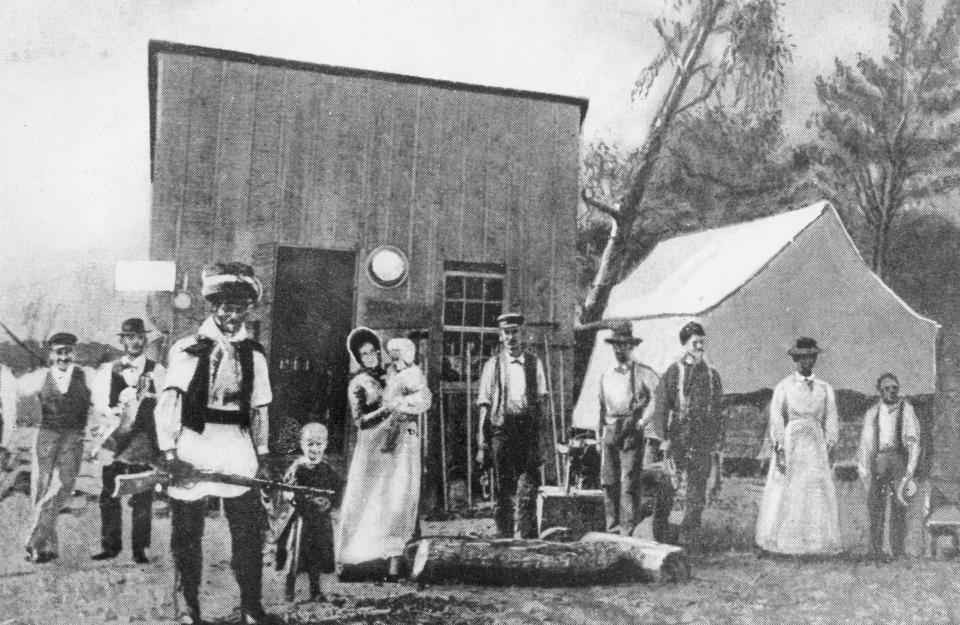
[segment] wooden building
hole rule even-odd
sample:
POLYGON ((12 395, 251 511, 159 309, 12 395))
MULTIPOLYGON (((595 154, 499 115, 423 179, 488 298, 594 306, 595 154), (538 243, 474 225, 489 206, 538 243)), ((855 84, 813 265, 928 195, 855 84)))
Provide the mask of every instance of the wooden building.
MULTIPOLYGON (((472 346, 474 381, 480 360, 497 346, 495 317, 506 309, 522 311, 531 321, 557 324, 549 339, 559 346, 571 345, 575 308, 575 226, 581 124, 588 104, 583 99, 312 64, 156 41, 149 48, 152 178, 151 259, 176 261, 179 282, 191 299, 174 306, 170 294, 153 298, 150 311, 157 325, 179 336, 193 330, 204 313, 198 278, 203 264, 220 259, 251 261, 264 281, 267 295, 255 314, 254 328, 267 349, 276 399, 270 423, 275 438, 285 418, 301 422, 316 413, 330 420, 332 448, 347 452, 351 435, 345 391, 350 370, 345 338, 351 328, 362 324, 390 336, 414 334, 421 338, 422 354, 434 392, 464 393, 466 345, 472 346), (387 250, 373 265, 383 273, 378 279, 371 271, 372 252, 387 250)), ((461 401, 442 405, 447 428, 439 436, 440 401, 436 402, 429 445, 442 445, 451 460, 467 426, 461 401)), ((551 369, 557 406, 569 397, 571 357, 554 351, 551 369)), ((543 331, 532 331, 531 341, 543 350, 543 331)))

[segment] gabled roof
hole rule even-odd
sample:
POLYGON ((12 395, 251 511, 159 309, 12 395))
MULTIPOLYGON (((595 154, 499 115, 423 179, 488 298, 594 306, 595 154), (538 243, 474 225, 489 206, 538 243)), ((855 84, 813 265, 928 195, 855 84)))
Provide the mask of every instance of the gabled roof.
POLYGON ((604 319, 636 319, 664 316, 701 314, 717 305, 753 277, 825 211, 834 209, 825 200, 805 208, 747 222, 676 237, 659 243, 631 274, 612 289, 604 319))
MULTIPOLYGON (((808 207, 733 225, 676 237, 660 242, 632 273, 612 290, 603 316, 605 320, 624 319, 636 320, 660 317, 701 315, 716 307, 764 269, 805 230, 820 217, 834 218, 846 234, 836 209, 827 201, 821 201, 808 207)), ((933 324, 937 324, 917 313, 874 274, 874 279, 914 317, 933 324)), ((859 257, 859 252, 847 233, 847 242, 859 257)))

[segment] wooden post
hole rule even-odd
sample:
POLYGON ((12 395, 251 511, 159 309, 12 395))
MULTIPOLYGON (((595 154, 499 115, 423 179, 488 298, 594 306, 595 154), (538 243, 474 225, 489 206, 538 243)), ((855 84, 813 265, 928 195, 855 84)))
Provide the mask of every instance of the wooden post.
POLYGON ((553 393, 552 377, 551 372, 550 344, 548 334, 551 330, 545 327, 544 334, 544 366, 546 377, 551 423, 553 452, 556 476, 559 484, 561 472, 559 451, 556 446, 558 441, 555 404, 553 393))
POLYGON ((472 344, 467 344, 466 349, 467 366, 465 370, 466 376, 466 468, 466 486, 467 508, 472 509, 473 450, 472 441, 473 434, 472 421, 472 344))
POLYGON ((443 495, 443 508, 445 512, 449 510, 449 497, 447 469, 446 442, 446 407, 447 393, 442 388, 440 402, 440 429, 441 463, 441 484, 443 495))
MULTIPOLYGON (((564 370, 565 360, 564 356, 565 352, 562 348, 558 350, 559 364, 560 396, 559 400, 560 412, 561 436, 565 444, 568 440, 568 431, 566 427, 565 381, 565 375, 564 370)), ((568 454, 564 463, 564 483, 569 488, 569 474, 570 462, 568 454)), ((559 474, 558 476, 558 484, 561 483, 559 474)))

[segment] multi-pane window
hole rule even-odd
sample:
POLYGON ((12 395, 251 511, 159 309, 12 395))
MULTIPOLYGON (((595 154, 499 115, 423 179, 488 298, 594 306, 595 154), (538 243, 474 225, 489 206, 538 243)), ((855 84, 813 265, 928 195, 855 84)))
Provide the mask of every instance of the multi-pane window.
POLYGON ((498 342, 497 318, 503 311, 504 285, 504 272, 500 270, 464 270, 448 268, 445 272, 443 325, 444 329, 443 342, 444 364, 442 378, 449 381, 462 381, 466 379, 465 373, 467 346, 471 345, 473 379, 478 378, 481 362, 495 352, 498 342))

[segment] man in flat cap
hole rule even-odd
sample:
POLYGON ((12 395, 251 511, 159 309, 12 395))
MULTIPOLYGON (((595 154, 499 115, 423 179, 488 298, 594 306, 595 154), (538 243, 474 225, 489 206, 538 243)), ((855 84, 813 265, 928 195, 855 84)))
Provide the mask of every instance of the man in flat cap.
POLYGON ((884 373, 877 379, 878 401, 865 412, 858 453, 858 473, 868 485, 868 503, 872 554, 876 559, 887 560, 883 550, 885 522, 889 520, 889 539, 893 558, 903 557, 907 527, 907 506, 897 492, 914 477, 920 454, 920 426, 911 401, 901 396, 899 379, 892 373, 884 373), (887 514, 888 499, 890 503, 889 519, 887 514))
POLYGON ((615 328, 605 340, 612 348, 617 362, 602 374, 599 386, 599 418, 597 435, 601 445, 601 481, 605 494, 605 508, 608 531, 620 530, 625 535, 630 535, 639 520, 640 505, 639 481, 644 443, 643 431, 653 414, 652 396, 659 383, 659 376, 650 368, 632 359, 634 348, 643 340, 633 335, 631 324, 627 322, 615 328))
POLYGON ((512 538, 516 534, 525 539, 537 536, 535 500, 540 480, 540 421, 547 392, 546 379, 542 363, 535 355, 524 349, 522 338, 524 318, 520 313, 506 313, 497 318, 502 346, 501 351, 486 362, 480 378, 477 403, 479 407, 478 462, 484 467, 489 454, 492 463, 496 487, 495 516, 498 536, 512 538), (514 512, 514 494, 516 498, 516 516, 514 512))
POLYGON ((56 526, 58 514, 70 498, 82 461, 85 432, 94 404, 93 398, 96 376, 92 370, 74 364, 74 352, 78 337, 66 332, 59 332, 48 338, 47 345, 50 365, 22 376, 18 381, 18 394, 23 395, 34 395, 39 402, 41 414, 34 446, 34 460, 31 478, 31 494, 33 509, 29 537, 26 545, 27 559, 38 564, 50 561, 58 557, 58 544, 56 526))
MULTIPOLYGON (((656 407, 651 423, 651 435, 661 441, 660 451, 673 461, 678 476, 686 476, 685 511, 680 534, 688 539, 699 526, 706 501, 706 488, 711 468, 712 454, 723 445, 723 426, 721 418, 722 385, 719 373, 708 364, 705 358, 706 332, 700 323, 692 321, 681 327, 679 338, 684 351, 682 357, 668 367, 660 380, 655 396, 656 407)), ((667 521, 673 497, 662 493, 656 499, 666 502, 665 510, 656 510, 654 524, 655 540, 666 542, 667 521)), ((665 482, 661 488, 671 488, 665 482)))
MULTIPOLYGON (((249 265, 237 262, 223 262, 207 266, 202 273, 202 293, 212 310, 195 335, 176 342, 171 348, 167 373, 155 413, 159 449, 170 464, 185 463, 196 469, 255 478, 268 448, 268 405, 273 401, 263 347, 248 336, 245 321, 262 294, 262 286, 249 265)), ((240 591, 241 623, 278 623, 277 617, 266 613, 261 601, 263 544, 265 513, 256 492, 242 486, 201 481, 167 488, 171 501, 171 544, 177 581, 176 596, 180 623, 203 623, 199 598, 202 568, 202 538, 208 497, 222 497, 232 543, 232 566, 240 591)))
MULTIPOLYGON (((100 446, 113 452, 113 460, 102 469, 102 491, 100 495, 101 527, 101 551, 93 556, 94 561, 115 558, 122 549, 122 514, 120 501, 112 495, 117 475, 147 471, 156 454, 156 429, 153 416, 157 392, 165 373, 164 367, 146 356, 147 330, 141 318, 131 318, 124 321, 118 334, 124 353, 120 358, 104 366, 100 376, 100 398, 106 402, 99 411, 105 418, 101 428, 100 446)), ((129 503, 132 510, 131 544, 133 560, 141 565, 150 562, 145 551, 151 542, 153 492, 147 491, 132 496, 129 503)), ((90 453, 95 458, 100 449, 94 448, 90 453)))

